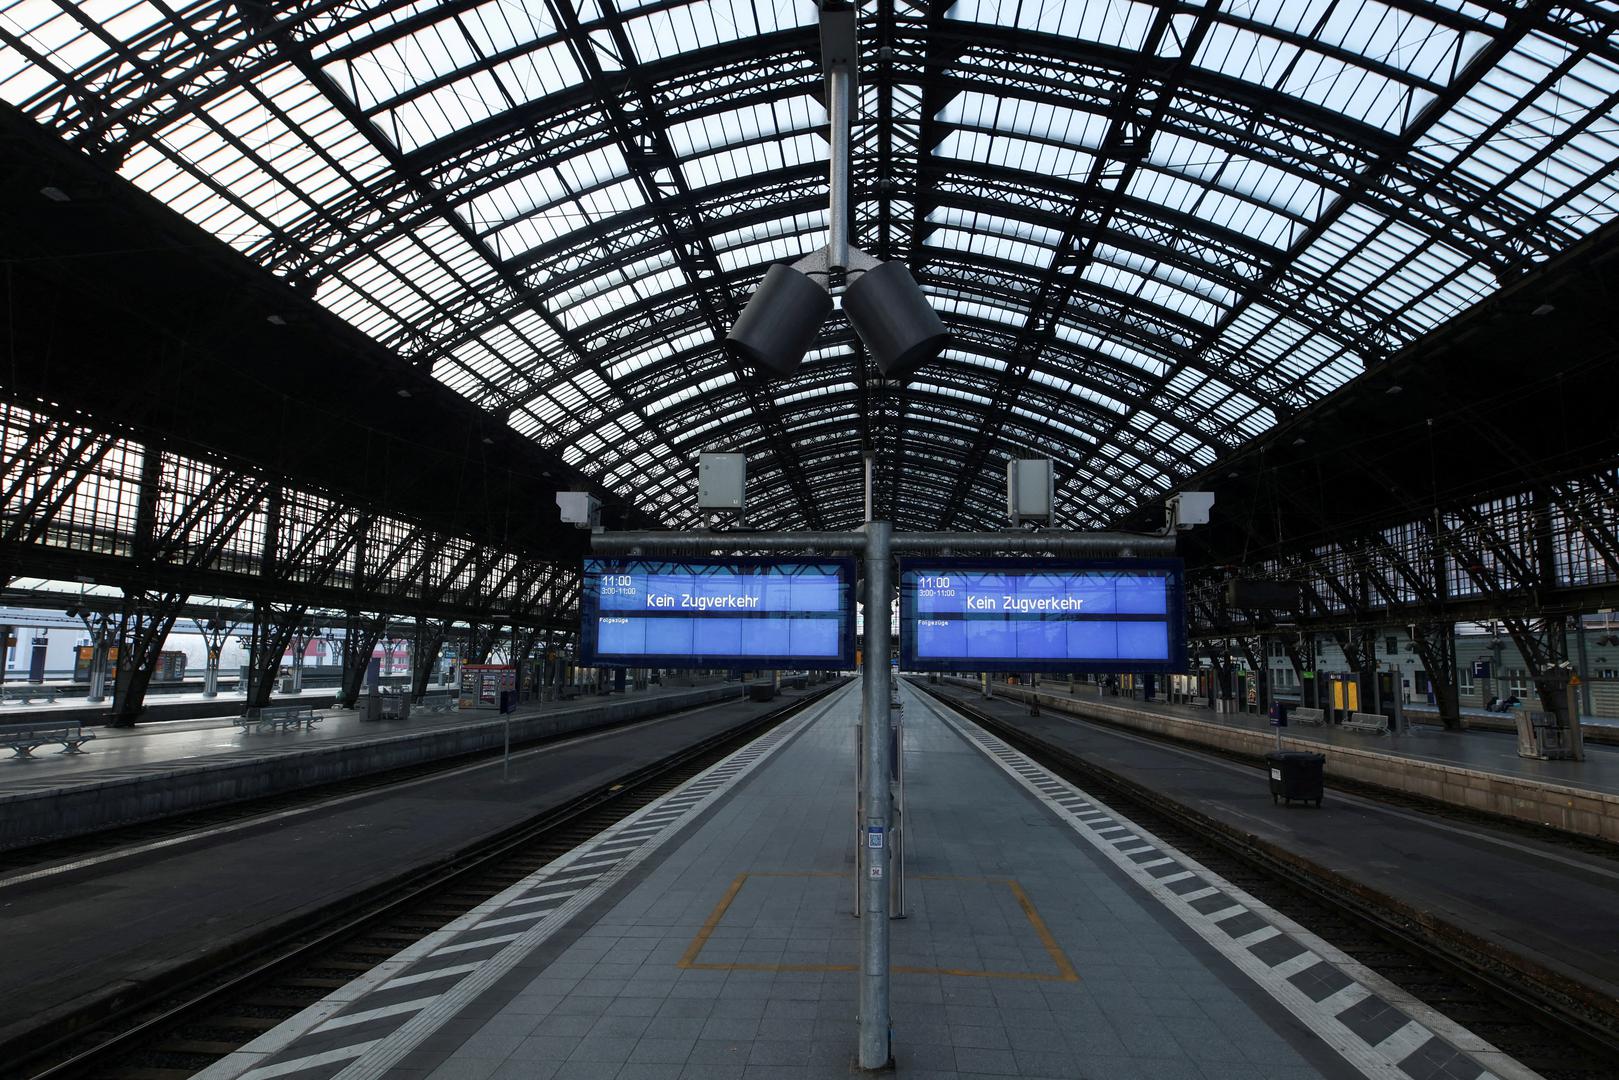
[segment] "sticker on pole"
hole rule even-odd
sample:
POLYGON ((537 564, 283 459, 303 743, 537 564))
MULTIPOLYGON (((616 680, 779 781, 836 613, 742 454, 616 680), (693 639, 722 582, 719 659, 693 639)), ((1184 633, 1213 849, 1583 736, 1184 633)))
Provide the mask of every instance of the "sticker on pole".
POLYGON ((874 879, 878 879, 883 877, 883 868, 879 865, 873 865, 869 867, 868 876, 874 879))
POLYGON ((870 849, 880 849, 884 847, 884 829, 880 826, 867 826, 867 842, 866 846, 870 849))

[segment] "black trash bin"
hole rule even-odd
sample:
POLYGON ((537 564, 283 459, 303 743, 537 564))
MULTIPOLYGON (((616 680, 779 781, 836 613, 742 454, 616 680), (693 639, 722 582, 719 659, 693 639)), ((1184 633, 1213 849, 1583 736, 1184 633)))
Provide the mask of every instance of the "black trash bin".
POLYGON ((1293 801, 1314 802, 1319 809, 1322 802, 1324 783, 1323 779, 1325 755, 1317 753, 1298 751, 1276 751, 1265 754, 1273 803, 1279 800, 1289 804, 1293 801))

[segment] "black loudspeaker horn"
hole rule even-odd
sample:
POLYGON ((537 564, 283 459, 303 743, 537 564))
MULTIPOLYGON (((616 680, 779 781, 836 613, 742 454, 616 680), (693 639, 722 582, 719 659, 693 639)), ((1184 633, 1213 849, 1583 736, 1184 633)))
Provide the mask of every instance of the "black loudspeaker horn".
POLYGON ((740 361, 752 364, 772 378, 786 378, 795 372, 833 306, 832 299, 825 289, 801 272, 783 262, 771 266, 727 336, 724 344, 727 351, 740 361))
POLYGON ((921 366, 936 358, 948 342, 949 336, 942 322, 903 263, 888 261, 866 272, 848 286, 842 297, 842 309, 870 352, 885 378, 903 380, 921 366))

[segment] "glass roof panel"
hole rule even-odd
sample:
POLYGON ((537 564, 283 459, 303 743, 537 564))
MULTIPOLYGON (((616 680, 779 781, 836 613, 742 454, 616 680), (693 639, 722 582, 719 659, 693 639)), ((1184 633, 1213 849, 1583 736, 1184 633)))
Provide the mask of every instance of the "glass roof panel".
MULTIPOLYGON (((816 516, 794 432, 810 429, 842 461, 861 439, 923 441, 897 426, 920 414, 960 432, 958 448, 915 453, 942 490, 910 526, 981 513, 984 495, 950 472, 964 455, 1052 443, 1088 447, 1061 499, 1095 521, 1275 423, 1277 401, 1309 402, 1497 288, 1499 267, 1539 262, 1614 219, 1619 199, 1619 49, 1571 23, 1508 21, 1506 6, 1369 0, 1260 0, 1158 19, 1158 4, 960 0, 946 12, 967 43, 961 56, 922 66, 921 24, 904 5, 863 8, 865 37, 893 42, 887 60, 869 50, 853 164, 856 241, 884 258, 906 261, 957 337, 912 403, 897 385, 860 383, 848 325, 835 317, 795 380, 767 394, 743 389, 718 340, 769 262, 798 258, 822 242, 826 154, 812 2, 622 2, 612 21, 591 1, 572 10, 499 0, 370 2, 278 11, 277 40, 299 42, 296 55, 265 43, 242 7, 209 0, 0 0, 0 94, 273 272, 306 280, 321 303, 532 437, 547 440, 673 521, 689 520, 688 482, 670 467, 710 441, 744 440, 767 454, 793 504, 779 520, 802 523, 816 516), (940 414, 949 404, 1008 418, 994 431, 940 414), (1117 93, 1141 107, 1130 117, 1105 105, 1117 93), (1005 363, 1049 328, 1024 364, 1005 363), (581 56, 610 77, 588 82, 581 56)), ((850 486, 827 506, 859 506, 850 486)))

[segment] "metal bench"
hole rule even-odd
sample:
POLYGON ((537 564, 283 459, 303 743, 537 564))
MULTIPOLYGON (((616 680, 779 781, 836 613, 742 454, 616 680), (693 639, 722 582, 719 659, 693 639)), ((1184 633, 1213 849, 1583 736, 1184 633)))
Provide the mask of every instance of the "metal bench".
POLYGON ((454 711, 457 706, 457 697, 454 693, 433 693, 424 695, 419 707, 426 710, 437 713, 442 712, 454 711))
POLYGON ((1344 730, 1357 732, 1365 734, 1388 735, 1388 718, 1380 714, 1370 714, 1355 712, 1341 725, 1344 730))
POLYGON ((42 698, 48 703, 54 704, 56 700, 56 687, 48 685, 25 685, 0 687, 0 704, 7 703, 30 704, 37 698, 42 698))
POLYGON ((83 753, 82 744, 96 738, 95 733, 86 733, 79 722, 49 721, 38 721, 0 725, 0 745, 10 747, 18 757, 31 758, 33 751, 42 745, 59 744, 63 746, 61 753, 83 753))
POLYGON ((238 717, 234 723, 245 731, 262 730, 267 727, 283 730, 290 728, 311 728, 322 719, 310 705, 288 705, 284 706, 267 706, 238 717))
POLYGON ((1310 726, 1324 726, 1325 718, 1323 710, 1316 708, 1294 707, 1287 710, 1287 719, 1289 723, 1295 723, 1310 726))

